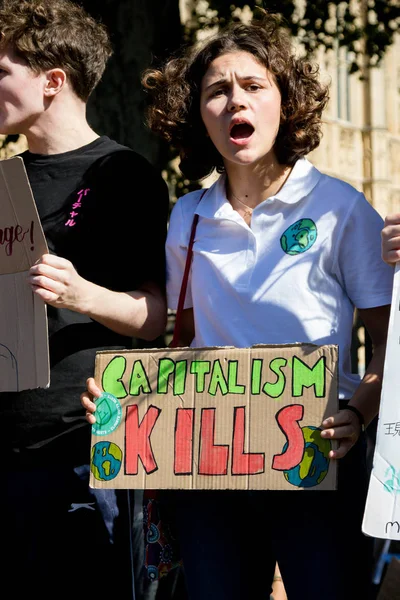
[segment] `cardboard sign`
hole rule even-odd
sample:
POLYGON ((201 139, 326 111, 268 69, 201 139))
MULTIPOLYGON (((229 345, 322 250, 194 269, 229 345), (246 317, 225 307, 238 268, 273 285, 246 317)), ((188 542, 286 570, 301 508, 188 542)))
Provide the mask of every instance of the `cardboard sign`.
POLYGON ((23 162, 19 156, 0 161, 0 353, 0 392, 9 391, 17 391, 39 387, 47 387, 49 383, 49 362, 46 305, 34 295, 26 280, 29 268, 48 250, 23 162))
POLYGON ((365 534, 373 537, 385 539, 400 540, 400 395, 399 378, 400 356, 400 267, 396 266, 395 273, 384 369, 379 416, 373 463, 362 529, 365 534))
POLYGON ((228 348, 186 348, 97 352, 95 367, 95 380, 104 393, 97 401, 96 422, 92 429, 90 486, 95 488, 182 489, 336 489, 336 463, 327 459, 332 443, 321 438, 319 428, 323 419, 337 411, 337 346, 296 345, 265 345, 246 349, 228 348))

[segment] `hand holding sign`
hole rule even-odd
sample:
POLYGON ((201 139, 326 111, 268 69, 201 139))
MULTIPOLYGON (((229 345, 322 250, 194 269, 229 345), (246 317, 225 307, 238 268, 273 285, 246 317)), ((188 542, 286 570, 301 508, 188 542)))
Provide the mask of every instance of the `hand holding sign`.
POLYGON ((382 231, 382 259, 389 264, 394 264, 400 260, 400 213, 399 213, 385 217, 385 225, 382 231))
POLYGON ((81 394, 81 405, 85 408, 86 412, 86 420, 92 425, 96 422, 96 418, 95 414, 96 408, 95 399, 99 397, 102 393, 100 389, 96 384, 94 378, 88 378, 87 383, 87 390, 81 394))
POLYGON ((322 422, 322 426, 324 429, 321 433, 321 437, 327 439, 333 439, 340 440, 340 444, 337 450, 331 450, 329 457, 336 459, 343 458, 354 445, 357 441, 361 432, 361 427, 360 422, 356 415, 349 409, 343 409, 331 417, 329 417, 322 422))
POLYGON ((79 312, 86 312, 85 302, 93 293, 97 286, 79 276, 72 263, 68 260, 64 258, 49 254, 44 254, 30 269, 28 280, 34 293, 42 299, 46 303, 59 308, 65 308, 79 312))

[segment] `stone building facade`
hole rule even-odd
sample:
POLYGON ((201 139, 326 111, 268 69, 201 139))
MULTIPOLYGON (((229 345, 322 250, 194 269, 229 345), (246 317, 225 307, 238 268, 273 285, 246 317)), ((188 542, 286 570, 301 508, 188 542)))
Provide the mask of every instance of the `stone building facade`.
POLYGON ((369 77, 362 79, 359 71, 349 76, 347 52, 344 47, 337 51, 319 52, 317 59, 321 70, 321 77, 330 83, 330 100, 324 116, 323 137, 320 146, 309 155, 310 160, 322 171, 345 180, 364 193, 367 198, 383 217, 388 213, 400 212, 400 35, 397 35, 394 43, 388 50, 380 66, 369 70, 369 77))

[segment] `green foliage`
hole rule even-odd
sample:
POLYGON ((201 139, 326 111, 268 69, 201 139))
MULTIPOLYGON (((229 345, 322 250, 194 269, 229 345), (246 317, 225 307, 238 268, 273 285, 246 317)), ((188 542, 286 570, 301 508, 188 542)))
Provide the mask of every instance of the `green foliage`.
MULTIPOLYGON (((223 26, 232 20, 240 20, 243 15, 253 14, 256 19, 258 7, 282 15, 282 23, 302 42, 306 55, 310 56, 321 46, 328 50, 334 48, 338 45, 347 47, 352 58, 349 64, 350 73, 359 71, 364 57, 367 56, 369 66, 377 66, 388 48, 393 42, 395 33, 400 30, 400 0, 305 0, 302 4, 292 0, 255 0, 251 1, 241 0, 193 0, 191 14, 184 24, 183 39, 188 44, 195 42, 199 34, 214 30, 223 26), (303 3, 303 10, 298 10, 303 3)), ((166 172, 173 201, 185 193, 200 187, 200 183, 186 181, 180 173, 172 151, 170 162, 166 172)))
POLYGON ((399 31, 400 25, 400 3, 396 0, 376 0, 372 3, 375 11, 377 25, 373 25, 369 23, 366 29, 367 55, 371 57, 376 57, 378 62, 381 60, 388 46, 393 43, 395 33, 399 31))
POLYGON ((202 188, 201 182, 191 181, 185 178, 179 169, 179 158, 176 151, 172 146, 167 149, 167 155, 165 161, 165 167, 163 171, 163 176, 167 183, 168 184, 171 208, 178 198, 190 192, 202 188))
POLYGON ((393 42, 395 32, 399 30, 400 24, 400 5, 397 0, 361 0, 351 2, 316 0, 306 2, 306 8, 303 16, 298 23, 300 27, 300 36, 307 52, 311 53, 321 45, 328 49, 332 48, 336 40, 340 46, 346 46, 353 55, 353 60, 350 66, 351 73, 357 71, 360 67, 360 60, 364 56, 369 57, 369 66, 377 66, 382 59, 387 49, 393 42))
POLYGON ((321 46, 331 50, 337 44, 347 47, 353 56, 350 68, 353 73, 360 68, 360 61, 365 54, 369 59, 369 64, 374 67, 381 61, 387 49, 393 42, 394 36, 400 27, 400 0, 306 0, 301 4, 293 0, 255 0, 251 1, 237 0, 233 3, 227 0, 195 0, 190 18, 185 25, 184 38, 189 42, 196 40, 198 31, 222 26, 231 20, 240 20, 239 11, 247 7, 257 15, 257 7, 262 7, 267 11, 281 13, 283 22, 289 28, 292 34, 300 39, 308 56, 321 46), (299 10, 303 3, 303 10, 299 10), (363 11, 366 16, 363 20, 363 11))

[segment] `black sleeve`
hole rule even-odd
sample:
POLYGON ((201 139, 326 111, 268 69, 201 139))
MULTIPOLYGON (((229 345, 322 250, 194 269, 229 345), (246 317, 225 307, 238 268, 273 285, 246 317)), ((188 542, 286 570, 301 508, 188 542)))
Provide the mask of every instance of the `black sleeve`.
POLYGON ((144 282, 156 282, 165 289, 166 266, 165 261, 165 246, 169 208, 169 195, 167 185, 159 172, 142 156, 131 150, 120 150, 109 156, 102 166, 98 183, 102 188, 100 196, 103 204, 101 211, 104 225, 99 230, 109 232, 104 241, 107 251, 107 258, 102 260, 108 263, 104 266, 111 272, 111 283, 105 286, 118 291, 131 291, 139 288, 144 282))
POLYGON ((165 254, 165 247, 167 231, 167 225, 169 210, 169 194, 167 184, 158 172, 151 165, 141 182, 144 182, 137 191, 140 204, 139 217, 142 225, 136 233, 136 245, 137 256, 141 263, 142 280, 156 282, 165 290, 166 269, 165 254))

